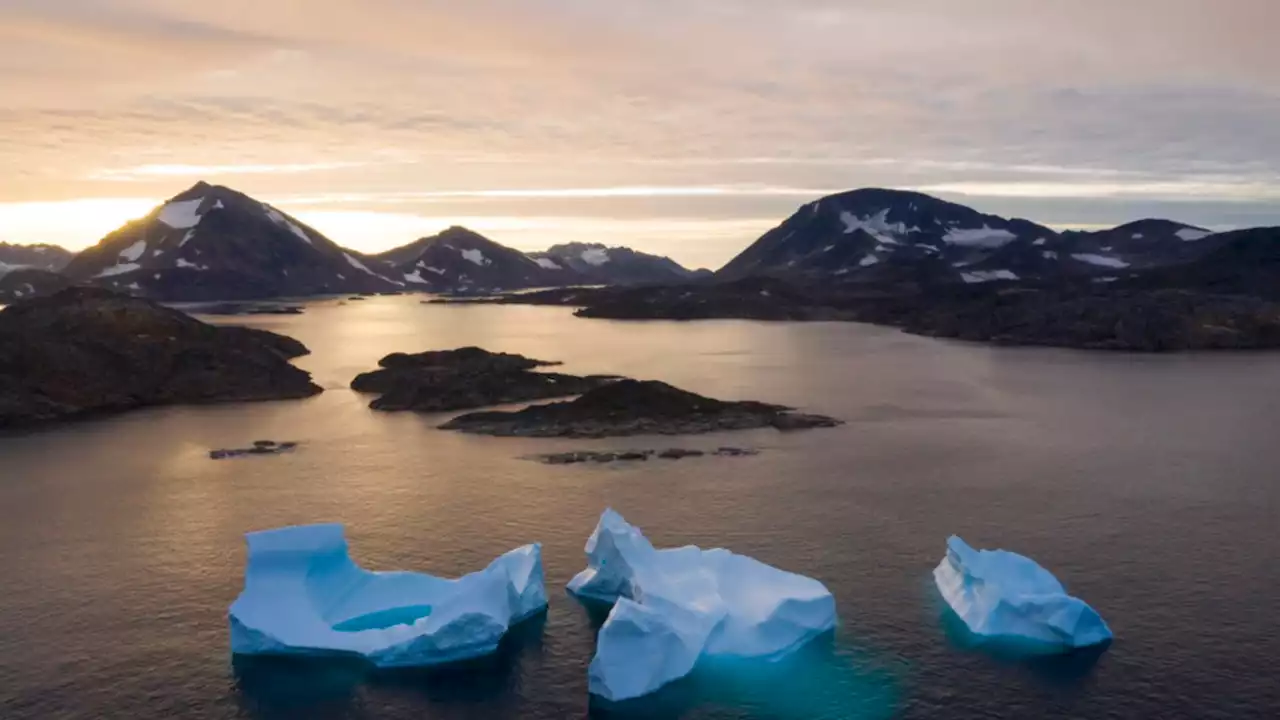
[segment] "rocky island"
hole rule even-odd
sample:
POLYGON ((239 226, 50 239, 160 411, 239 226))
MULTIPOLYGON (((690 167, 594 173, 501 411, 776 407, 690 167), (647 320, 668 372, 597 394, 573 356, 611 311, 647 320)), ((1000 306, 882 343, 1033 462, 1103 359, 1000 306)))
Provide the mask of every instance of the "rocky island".
POLYGON ((257 329, 211 326, 174 309, 100 289, 72 287, 47 297, 20 302, 0 312, 0 429, 22 428, 45 422, 157 405, 188 404, 304 398, 321 392, 308 373, 291 365, 289 359, 308 354, 307 348, 294 339, 257 329))
POLYGON ((694 434, 771 427, 783 431, 840 425, 841 421, 826 416, 797 413, 787 407, 752 401, 722 401, 701 396, 661 382, 624 379, 601 386, 572 401, 532 406, 516 412, 480 412, 463 415, 443 424, 441 428, 469 433, 501 436, 594 438, 650 434, 655 435, 694 434))
POLYGON ((562 289, 496 298, 489 302, 561 305, 574 308, 577 317, 601 319, 656 320, 750 319, 776 321, 851 321, 896 327, 913 334, 1007 345, 1070 347, 1079 349, 1148 352, 1280 348, 1280 302, 1265 296, 1193 287, 1162 286, 1145 277, 1111 283, 1081 281, 1066 283, 1014 282, 940 286, 849 284, 802 288, 777 278, 754 278, 714 284, 690 284, 634 288, 562 289))
POLYGON ((540 372, 535 369, 559 364, 514 354, 489 352, 476 346, 453 350, 424 352, 416 354, 394 353, 380 360, 380 369, 357 376, 350 385, 357 392, 381 395, 369 405, 375 410, 388 411, 444 412, 577 395, 617 380, 610 376, 579 376, 557 373, 540 372))

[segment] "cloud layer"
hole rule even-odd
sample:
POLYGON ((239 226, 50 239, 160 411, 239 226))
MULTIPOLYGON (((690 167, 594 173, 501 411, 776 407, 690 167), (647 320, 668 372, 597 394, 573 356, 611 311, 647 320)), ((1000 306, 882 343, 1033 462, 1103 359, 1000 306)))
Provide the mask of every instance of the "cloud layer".
MULTIPOLYGON (((377 213, 447 226, 457 218, 530 218, 518 242, 546 244, 561 239, 551 218, 560 218, 568 235, 599 233, 601 241, 646 243, 694 263, 722 260, 806 199, 806 193, 870 185, 919 187, 966 195, 984 210, 1013 212, 1060 224, 1103 224, 1154 211, 1208 226, 1280 221, 1280 47, 1269 36, 1280 23, 1280 5, 1270 0, 1070 0, 841 0, 473 0, 463 3, 428 0, 234 0, 198 4, 177 0, 0 0, 0 204, 105 197, 168 197, 201 177, 265 196, 314 201, 286 207, 301 212, 377 213)), ((360 248, 396 244, 408 237, 351 236, 333 228, 334 238, 360 248)), ((94 236, 58 239, 83 246, 94 236)))

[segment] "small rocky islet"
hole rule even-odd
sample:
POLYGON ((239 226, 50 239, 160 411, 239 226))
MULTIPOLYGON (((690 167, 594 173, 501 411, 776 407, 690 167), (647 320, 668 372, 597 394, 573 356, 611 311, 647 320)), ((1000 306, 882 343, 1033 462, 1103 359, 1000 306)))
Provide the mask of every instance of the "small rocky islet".
POLYGON ((600 451, 573 451, 536 455, 531 458, 544 464, 555 465, 566 465, 586 463, 643 462, 651 459, 672 460, 709 456, 724 457, 748 457, 757 455, 761 452, 755 448, 721 447, 714 450, 705 450, 685 448, 670 448, 662 450, 647 449, 642 450, 600 451))
POLYGON ((271 440, 256 440, 250 447, 242 448, 216 449, 209 452, 210 459, 219 460, 250 456, 275 455, 291 452, 297 448, 299 443, 295 441, 289 441, 279 442, 271 440))
POLYGON ((501 436, 598 438, 638 435, 679 435, 765 428, 787 431, 841 425, 841 421, 825 416, 799 413, 788 407, 753 401, 726 401, 709 398, 676 388, 663 382, 622 379, 587 392, 572 401, 530 406, 521 410, 477 412, 459 416, 439 427, 468 433, 501 436))
MULTIPOLYGON (((441 425, 442 429, 497 436, 598 438, 638 435, 680 435, 772 427, 783 431, 840 425, 841 421, 825 416, 799 413, 788 407, 753 401, 724 401, 701 396, 658 381, 644 381, 605 375, 577 376, 538 370, 560 364, 509 353, 494 353, 474 346, 453 350, 390 354, 381 360, 379 369, 355 377, 350 386, 358 392, 380 394, 370 405, 373 410, 432 413, 472 409, 578 395, 573 401, 533 405, 513 412, 489 411, 464 414, 441 425)), ((634 453, 571 453, 548 456, 550 462, 603 461, 647 459, 658 451, 642 451, 634 453)))
POLYGON ((535 371, 539 368, 560 364, 508 353, 493 353, 477 347, 467 347, 454 350, 432 351, 414 354, 394 353, 382 358, 379 369, 357 376, 350 385, 357 392, 380 395, 369 404, 372 409, 389 412, 408 411, 427 413, 456 411, 578 395, 618 379, 610 376, 581 376, 535 371))

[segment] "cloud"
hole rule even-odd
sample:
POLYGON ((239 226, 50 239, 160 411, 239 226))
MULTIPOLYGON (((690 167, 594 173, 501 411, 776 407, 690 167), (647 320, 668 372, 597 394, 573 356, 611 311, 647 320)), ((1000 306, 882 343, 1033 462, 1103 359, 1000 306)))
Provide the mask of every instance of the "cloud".
POLYGON ((608 219, 643 207, 668 212, 660 193, 719 222, 786 212, 799 198, 791 192, 875 186, 923 187, 1021 203, 1042 199, 1073 222, 1092 223, 1124 203, 1175 202, 1195 213, 1192 222, 1239 216, 1241 203, 1273 203, 1280 170, 1280 47, 1269 36, 1280 23, 1280 5, 1271 0, 1037 0, 794 0, 470 0, 330 0, 321 12, 306 0, 226 0, 215 4, 174 0, 0 0, 0 165, 11 171, 0 183, 0 202, 112 196, 125 178, 132 193, 165 198, 200 177, 266 196, 363 195, 348 211, 386 211, 389 198, 413 199, 417 213, 493 211, 555 202, 557 216, 608 219))
POLYGON ((220 165, 154 164, 94 171, 90 178, 117 181, 138 181, 158 177, 197 178, 213 176, 255 175, 260 174, 295 174, 364 166, 365 163, 335 162, 316 163, 268 164, 220 165))

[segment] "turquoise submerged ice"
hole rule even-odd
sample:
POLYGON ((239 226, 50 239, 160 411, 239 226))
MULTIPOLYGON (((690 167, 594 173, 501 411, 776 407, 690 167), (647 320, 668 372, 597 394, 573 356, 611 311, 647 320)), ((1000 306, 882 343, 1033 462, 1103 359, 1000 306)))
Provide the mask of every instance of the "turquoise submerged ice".
POLYGON ((599 633, 596 654, 589 667, 589 692, 613 702, 644 696, 688 674, 702 656, 778 660, 836 625, 835 599, 819 581, 783 571, 723 549, 703 550, 693 547, 659 550, 615 511, 606 509, 586 546, 589 567, 572 580, 568 589, 577 596, 615 604, 599 633))
POLYGON ((1068 594, 1060 582, 1048 571, 1027 557, 1002 550, 976 550, 953 535, 948 541, 948 553, 934 572, 935 582, 943 597, 972 633, 984 639, 1017 643, 1031 649, 1045 651, 1065 651, 1099 645, 1110 640, 1113 634, 1101 617, 1086 603, 1068 594))
POLYGON ((483 570, 454 580, 410 572, 369 572, 351 561, 342 525, 309 525, 249 533, 245 588, 230 608, 231 648, 237 654, 357 655, 383 667, 429 666, 492 654, 511 625, 543 609, 547 605, 539 545, 523 546, 500 557, 483 570))

